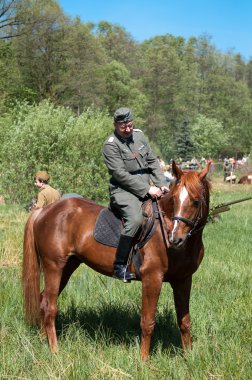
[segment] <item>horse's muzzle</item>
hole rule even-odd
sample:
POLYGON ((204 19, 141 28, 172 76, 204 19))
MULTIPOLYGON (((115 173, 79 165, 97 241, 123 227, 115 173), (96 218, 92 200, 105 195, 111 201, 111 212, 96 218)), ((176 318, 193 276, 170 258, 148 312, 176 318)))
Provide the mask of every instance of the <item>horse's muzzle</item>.
POLYGON ((178 249, 182 247, 186 239, 186 237, 184 238, 172 235, 169 234, 168 238, 171 249, 172 248, 178 249))

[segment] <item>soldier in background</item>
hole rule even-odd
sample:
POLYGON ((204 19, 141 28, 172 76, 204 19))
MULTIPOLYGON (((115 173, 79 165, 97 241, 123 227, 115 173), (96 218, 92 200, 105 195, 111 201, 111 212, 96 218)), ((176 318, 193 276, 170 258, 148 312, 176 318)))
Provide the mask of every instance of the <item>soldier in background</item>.
POLYGON ((50 204, 60 199, 60 195, 59 191, 51 187, 48 183, 49 179, 49 174, 45 171, 38 171, 34 178, 36 188, 37 187, 39 191, 36 203, 35 204, 34 208, 42 208, 49 204, 50 204))

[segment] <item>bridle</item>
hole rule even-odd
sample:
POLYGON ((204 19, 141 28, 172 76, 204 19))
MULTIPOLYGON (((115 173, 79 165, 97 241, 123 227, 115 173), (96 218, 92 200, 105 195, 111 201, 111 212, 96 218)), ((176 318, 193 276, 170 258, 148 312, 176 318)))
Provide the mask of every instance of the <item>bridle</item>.
POLYGON ((179 222, 183 222, 187 225, 193 228, 187 233, 186 238, 187 239, 191 236, 204 228, 206 223, 197 228, 202 217, 202 212, 203 204, 205 204, 205 202, 204 198, 201 198, 197 214, 194 220, 191 220, 187 218, 180 216, 174 216, 170 219, 173 221, 175 220, 179 222))
MULTIPOLYGON (((190 219, 180 216, 176 216, 171 217, 172 222, 174 220, 183 222, 187 225, 193 228, 189 231, 186 236, 185 239, 186 240, 204 228, 207 222, 204 223, 199 226, 199 224, 202 218, 203 214, 203 205, 207 206, 206 205, 206 201, 205 198, 203 193, 203 195, 200 200, 199 203, 198 211, 194 220, 190 220, 190 219)), ((160 221, 161 229, 164 241, 167 250, 169 247, 169 243, 168 238, 170 230, 168 228, 164 220, 163 216, 163 212, 160 208, 158 201, 155 198, 155 202, 157 206, 157 212, 158 218, 160 221)))

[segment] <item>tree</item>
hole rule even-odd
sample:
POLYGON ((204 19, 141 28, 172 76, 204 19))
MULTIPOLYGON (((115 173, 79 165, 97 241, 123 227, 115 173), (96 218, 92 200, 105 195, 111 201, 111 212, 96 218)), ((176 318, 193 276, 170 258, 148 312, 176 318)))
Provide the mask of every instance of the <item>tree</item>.
POLYGON ((180 124, 176 134, 176 150, 177 156, 182 158, 183 161, 187 161, 192 159, 192 158, 195 154, 195 150, 193 141, 191 137, 191 132, 189 122, 185 120, 180 124))
POLYGON ((246 82, 249 89, 251 98, 252 98, 252 60, 251 58, 247 64, 246 69, 246 82))
POLYGON ((19 4, 20 6, 21 1, 19 0, 0 0, 0 39, 6 39, 18 35, 16 31, 16 27, 20 25, 20 20, 17 14, 17 8, 19 4))
POLYGON ((193 141, 195 151, 195 155, 198 157, 217 158, 224 153, 228 151, 228 147, 231 142, 231 137, 227 129, 223 125, 223 124, 215 119, 208 118, 203 115, 199 115, 196 119, 191 125, 191 137, 193 141))
POLYGON ((59 80, 60 70, 64 62, 62 60, 62 49, 64 49, 64 38, 66 25, 68 20, 63 14, 58 4, 52 0, 45 0, 41 1, 35 0, 23 0, 22 5, 29 16, 29 20, 26 20, 18 29, 20 36, 13 41, 14 46, 20 69, 24 86, 30 88, 37 93, 40 100, 47 97, 54 98, 54 86, 59 80))
POLYGON ((122 63, 126 66, 128 70, 135 65, 136 56, 138 49, 137 45, 130 34, 121 26, 117 24, 112 24, 108 22, 104 21, 100 21, 97 26, 96 34, 102 46, 105 50, 107 56, 110 61, 114 60, 122 63))
POLYGON ((236 54, 233 59, 234 60, 235 78, 238 81, 245 81, 246 77, 246 65, 240 54, 236 54))
POLYGON ((186 117, 193 118, 197 109, 198 103, 197 95, 198 91, 197 71, 195 64, 192 64, 192 58, 186 50, 186 44, 182 37, 174 37, 170 35, 166 35, 153 38, 144 42, 141 47, 141 54, 142 80, 142 90, 148 98, 150 106, 146 112, 146 128, 151 137, 157 141, 156 138, 165 135, 158 130, 164 129, 167 136, 174 141, 175 135, 176 126, 182 122, 186 117))
POLYGON ((72 108, 79 115, 88 107, 92 105, 104 107, 104 96, 106 92, 105 87, 104 69, 106 62, 106 58, 105 53, 98 40, 93 36, 89 25, 81 23, 78 18, 67 26, 65 31, 64 40, 61 45, 63 63, 61 66, 58 82, 54 87, 56 96, 59 103, 72 108))
POLYGON ((117 109, 119 105, 123 105, 131 108, 134 110, 134 114, 139 116, 143 115, 144 110, 147 103, 146 96, 140 92, 137 88, 135 79, 134 81, 130 76, 130 73, 126 67, 121 63, 117 61, 112 61, 104 67, 104 74, 106 82, 106 91, 104 96, 105 104, 111 114, 117 109))

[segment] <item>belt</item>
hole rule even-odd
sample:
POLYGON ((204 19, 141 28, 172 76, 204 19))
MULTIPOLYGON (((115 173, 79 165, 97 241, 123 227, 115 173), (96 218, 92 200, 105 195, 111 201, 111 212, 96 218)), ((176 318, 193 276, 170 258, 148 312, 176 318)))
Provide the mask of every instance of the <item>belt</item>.
POLYGON ((139 169, 137 170, 128 172, 131 174, 134 175, 141 174, 139 175, 145 174, 149 174, 149 169, 139 169))

